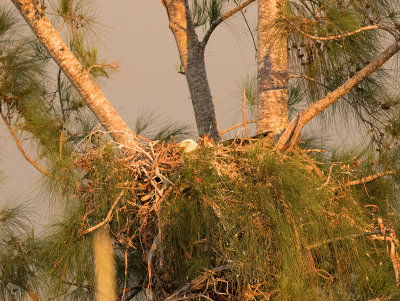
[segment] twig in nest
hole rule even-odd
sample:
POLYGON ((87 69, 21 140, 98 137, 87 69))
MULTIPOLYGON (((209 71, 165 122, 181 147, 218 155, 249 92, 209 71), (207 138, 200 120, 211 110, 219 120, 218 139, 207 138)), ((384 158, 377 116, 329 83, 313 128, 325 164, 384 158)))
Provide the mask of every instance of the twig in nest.
POLYGON ((209 275, 211 275, 218 272, 222 272, 222 271, 231 269, 233 267, 230 265, 225 265, 223 266, 217 267, 211 270, 208 270, 191 281, 191 282, 187 283, 182 287, 173 293, 172 295, 165 299, 165 301, 167 301, 187 300, 188 299, 183 299, 179 297, 182 294, 189 292, 192 288, 199 289, 204 282, 208 279, 209 275))
POLYGON ((45 175, 49 177, 52 175, 43 168, 34 160, 27 154, 23 148, 21 141, 18 138, 14 130, 8 122, 6 118, 3 113, 4 112, 0 112, 0 114, 4 122, 12 136, 17 146, 21 153, 28 162, 40 172, 45 175))
POLYGON ((106 217, 103 221, 96 225, 84 231, 83 232, 82 234, 84 235, 89 233, 101 227, 110 221, 112 216, 112 213, 115 207, 125 192, 123 189, 115 200, 110 209, 106 217))
MULTIPOLYGON (((384 176, 394 174, 397 172, 393 170, 389 170, 389 171, 379 173, 372 175, 356 180, 350 181, 343 186, 348 187, 357 185, 367 183, 384 176)), ((336 188, 338 189, 341 187, 339 186, 336 188)))
POLYGON ((125 262, 124 273, 124 286, 122 295, 121 300, 123 301, 125 297, 126 292, 127 278, 128 261, 128 255, 129 245, 128 245, 125 250, 124 258, 125 262))
POLYGON ((148 253, 147 257, 148 275, 148 286, 146 292, 146 293, 148 300, 152 300, 152 294, 151 290, 152 280, 151 281, 152 275, 152 270, 151 265, 154 255, 156 249, 160 241, 160 237, 161 236, 157 235, 153 242, 149 252, 148 253))
POLYGON ((326 181, 323 185, 323 186, 327 186, 329 184, 331 176, 332 170, 334 165, 332 164, 330 167, 328 176, 326 181))
MULTIPOLYGON (((225 131, 220 132, 220 136, 224 135, 225 134, 230 131, 242 126, 244 126, 244 123, 240 123, 242 124, 238 124, 224 130, 225 131)), ((252 120, 250 121, 246 121, 246 124, 254 123, 258 122, 256 120, 252 120)))

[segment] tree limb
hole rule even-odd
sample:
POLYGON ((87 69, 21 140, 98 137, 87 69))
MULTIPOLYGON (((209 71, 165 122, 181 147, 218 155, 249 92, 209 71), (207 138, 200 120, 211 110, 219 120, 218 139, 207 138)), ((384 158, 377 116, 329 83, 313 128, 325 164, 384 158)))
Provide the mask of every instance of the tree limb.
POLYGON ((316 116, 328 107, 337 101, 352 90, 356 86, 373 73, 391 58, 395 54, 400 51, 400 39, 398 39, 374 59, 367 65, 352 77, 348 79, 340 86, 333 91, 327 94, 325 97, 310 105, 307 111, 304 110, 300 115, 297 126, 295 126, 297 119, 292 119, 288 127, 282 135, 276 145, 276 149, 282 149, 286 144, 290 143, 289 149, 294 146, 299 136, 301 129, 316 116))
POLYGON ((356 180, 350 181, 343 186, 348 187, 366 183, 370 182, 378 178, 388 175, 394 174, 397 172, 393 170, 389 170, 389 171, 379 173, 372 175, 356 180))
POLYGON ((335 36, 331 36, 321 37, 312 35, 305 32, 298 28, 294 28, 303 35, 309 38, 316 40, 325 41, 329 41, 333 40, 342 39, 364 31, 375 29, 380 29, 381 27, 382 26, 376 24, 374 25, 366 26, 358 29, 351 32, 346 33, 337 35, 335 36))
POLYGON ((43 168, 34 160, 27 154, 23 148, 22 143, 18 138, 14 130, 8 122, 6 118, 2 112, 0 112, 0 114, 4 122, 12 136, 19 150, 26 160, 41 173, 51 178, 51 174, 43 168))
POLYGON ((211 35, 218 25, 233 15, 249 5, 254 2, 256 1, 254 0, 247 0, 247 1, 238 6, 225 14, 213 22, 211 23, 210 27, 207 31, 201 42, 203 49, 206 45, 211 35))
POLYGON ((47 19, 39 5, 35 1, 29 0, 11 0, 14 5, 30 27, 41 44, 46 48, 50 55, 63 71, 85 101, 88 106, 100 122, 106 129, 114 140, 123 146, 127 146, 127 151, 134 153, 137 145, 137 139, 128 126, 104 95, 100 87, 94 81, 65 43, 64 43, 60 34, 47 19))

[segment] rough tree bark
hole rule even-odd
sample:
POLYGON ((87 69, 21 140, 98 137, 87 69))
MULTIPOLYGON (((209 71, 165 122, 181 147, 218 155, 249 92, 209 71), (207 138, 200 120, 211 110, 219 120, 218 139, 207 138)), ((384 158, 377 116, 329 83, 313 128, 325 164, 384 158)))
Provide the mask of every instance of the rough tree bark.
POLYGON ((167 11, 169 22, 169 26, 175 38, 178 48, 182 65, 185 73, 191 98, 195 116, 197 128, 199 136, 208 135, 215 141, 219 141, 220 137, 218 132, 214 105, 210 89, 206 72, 204 54, 204 46, 198 39, 192 19, 187 0, 164 0, 163 3, 167 11))
POLYGON ((257 87, 258 91, 257 134, 271 132, 274 134, 278 134, 287 127, 288 121, 288 96, 287 92, 288 86, 287 59, 287 36, 286 32, 276 29, 274 24, 280 13, 285 0, 258 0, 258 43, 257 66, 257 87))
POLYGON ((130 149, 136 148, 136 137, 115 109, 106 98, 102 92, 101 88, 93 81, 88 71, 83 68, 81 64, 63 41, 58 31, 55 29, 44 15, 39 5, 39 1, 25 0, 11 0, 25 20, 31 28, 38 39, 48 51, 51 56, 76 88, 94 114, 115 141, 130 149))

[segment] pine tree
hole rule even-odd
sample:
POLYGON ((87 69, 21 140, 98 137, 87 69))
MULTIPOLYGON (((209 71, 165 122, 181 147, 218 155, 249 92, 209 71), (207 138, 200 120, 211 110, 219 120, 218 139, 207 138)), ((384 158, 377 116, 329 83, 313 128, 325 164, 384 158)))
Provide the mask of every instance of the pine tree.
MULTIPOLYGON (((13 0, 14 4, 30 26, 39 41, 23 39, 11 33, 16 20, 8 10, 1 10, 0 21, 1 49, 1 115, 25 158, 45 176, 47 192, 64 205, 62 217, 42 239, 27 234, 16 209, 0 210, 2 245, 0 256, 2 294, 8 299, 28 295, 34 300, 40 300, 40 296, 56 296, 62 299, 86 299, 95 297, 94 262, 92 239, 97 234, 110 232, 101 244, 113 245, 118 299, 129 300, 141 294, 152 300, 195 298, 234 300, 277 298, 297 300, 312 299, 366 299, 399 296, 400 270, 396 233, 398 213, 391 203, 398 201, 397 177, 385 179, 397 172, 399 128, 396 92, 385 87, 393 75, 378 69, 400 50, 397 3, 384 1, 259 1, 259 107, 268 106, 271 101, 281 108, 260 109, 258 131, 284 132, 276 141, 266 139, 217 148, 200 147, 196 152, 182 156, 175 144, 158 143, 139 136, 149 125, 139 120, 136 129, 129 129, 104 97, 95 82, 96 76, 106 76, 115 65, 99 62, 95 48, 84 43, 91 20, 86 1, 61 0, 49 9, 37 1, 13 0), (308 154, 320 149, 298 149, 300 131, 308 122, 343 97, 358 116, 379 136, 377 153, 363 153, 312 157, 308 154), (289 97, 294 89, 290 80, 305 81, 300 104, 310 102, 309 108, 299 113, 286 128, 289 97), (16 132, 22 132, 38 146, 39 161, 30 158, 16 132), (49 85, 47 67, 52 57, 59 66, 55 89, 49 85), (386 36, 380 34, 381 29, 396 40, 382 51, 380 43, 386 36), (60 29, 56 30, 45 16, 55 14, 60 29), (105 128, 96 129, 88 108, 105 128), (66 44, 58 33, 65 28, 66 44), (274 16, 267 20, 264 7, 274 16)), ((189 71, 190 51, 183 49, 192 42, 194 51, 200 44, 195 34, 193 20, 209 20, 208 37, 221 20, 221 7, 219 1, 204 2, 198 13, 214 6, 217 17, 208 19, 201 15, 191 18, 188 1, 164 1, 170 18, 184 23, 193 36, 177 37, 183 30, 171 28, 175 35, 186 75, 194 78, 194 70, 189 71)), ((204 51, 192 62, 202 70, 202 95, 208 85, 204 67, 204 51)), ((198 126, 200 134, 210 132, 198 126)))

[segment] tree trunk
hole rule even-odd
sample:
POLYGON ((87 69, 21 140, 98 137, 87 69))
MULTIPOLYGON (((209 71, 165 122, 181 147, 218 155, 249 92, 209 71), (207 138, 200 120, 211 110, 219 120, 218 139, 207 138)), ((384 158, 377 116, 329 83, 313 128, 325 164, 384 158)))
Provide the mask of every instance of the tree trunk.
POLYGON ((280 13, 284 4, 284 0, 258 0, 258 45, 257 68, 258 105, 257 124, 257 134, 271 132, 274 134, 278 134, 287 127, 288 121, 288 96, 287 92, 288 86, 287 61, 287 33, 276 28, 274 24, 280 13))
POLYGON ((169 19, 169 26, 175 38, 178 48, 182 65, 184 69, 190 93, 196 121, 199 136, 208 135, 215 141, 219 141, 220 137, 218 132, 214 105, 209 85, 205 67, 204 50, 205 45, 199 42, 192 20, 187 0, 164 0, 169 19))
POLYGON ((117 300, 116 295, 116 273, 115 268, 114 253, 113 249, 112 242, 108 228, 97 229, 93 234, 93 245, 95 268, 96 299, 98 301, 106 301, 117 300))
POLYGON ((90 76, 88 71, 83 69, 81 64, 63 41, 59 33, 51 24, 44 15, 40 8, 38 1, 26 0, 11 0, 31 28, 38 39, 48 51, 51 56, 63 71, 78 91, 89 107, 100 122, 109 133, 114 140, 129 149, 135 148, 136 144, 136 139, 133 133, 112 105, 111 105, 102 92, 100 87, 96 84, 90 76))

